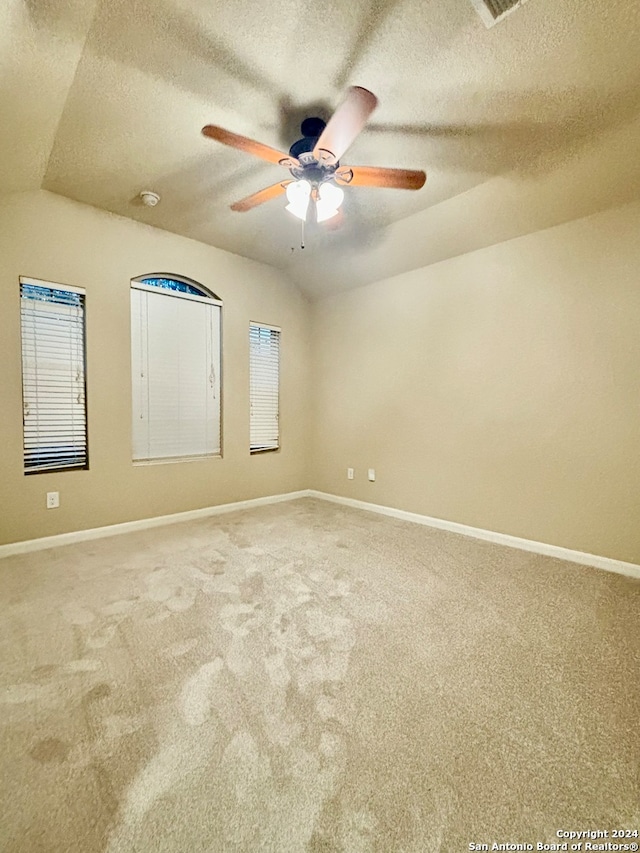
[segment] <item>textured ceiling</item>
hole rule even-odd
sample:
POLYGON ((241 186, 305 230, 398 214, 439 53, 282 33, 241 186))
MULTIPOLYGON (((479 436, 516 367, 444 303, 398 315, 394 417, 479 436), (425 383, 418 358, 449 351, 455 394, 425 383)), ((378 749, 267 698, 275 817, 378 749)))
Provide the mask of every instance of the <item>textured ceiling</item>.
POLYGON ((489 30, 468 0, 335 0, 323 3, 282 0, 276 5, 240 0, 3 0, 0 12, 0 110, 4 118, 0 141, 0 192, 41 188, 284 268, 311 296, 357 285, 640 196, 640 1, 628 0, 532 0, 489 30), (297 138, 300 120, 315 113, 327 119, 349 85, 363 85, 377 94, 381 105, 342 162, 423 169, 429 174, 426 186, 418 192, 347 187, 342 228, 307 227, 305 250, 300 249, 300 223, 285 212, 282 198, 242 215, 228 210, 231 202, 287 176, 286 171, 201 137, 200 127, 211 122, 284 150, 297 138), (136 198, 143 188, 161 193, 161 205, 148 210, 136 198))

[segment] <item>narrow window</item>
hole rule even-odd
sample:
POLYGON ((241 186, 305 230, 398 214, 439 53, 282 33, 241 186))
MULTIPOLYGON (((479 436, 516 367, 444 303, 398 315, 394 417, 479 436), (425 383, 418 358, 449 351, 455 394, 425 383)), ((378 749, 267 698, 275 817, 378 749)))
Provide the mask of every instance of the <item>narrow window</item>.
POLYGON ((280 444, 279 421, 279 376, 280 354, 280 328, 250 322, 250 453, 279 449, 280 444))
POLYGON ((85 367, 85 290, 20 277, 22 355, 24 450, 24 472, 31 473, 88 467, 85 367))
POLYGON ((190 280, 162 274, 152 274, 131 281, 133 460, 139 462, 219 455, 221 448, 221 425, 220 338, 221 302, 204 287, 190 280))

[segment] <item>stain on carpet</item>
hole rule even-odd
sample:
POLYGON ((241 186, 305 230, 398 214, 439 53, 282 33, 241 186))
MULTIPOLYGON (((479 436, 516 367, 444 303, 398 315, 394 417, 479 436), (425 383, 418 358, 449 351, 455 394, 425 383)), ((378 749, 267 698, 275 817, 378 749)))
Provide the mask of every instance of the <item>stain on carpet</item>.
POLYGON ((70 744, 56 738, 48 738, 38 741, 29 752, 30 756, 35 760, 43 764, 53 762, 60 763, 66 760, 71 748, 70 744))
POLYGON ((101 700, 111 695, 112 689, 110 685, 104 682, 98 684, 86 693, 84 699, 89 702, 93 702, 101 700))

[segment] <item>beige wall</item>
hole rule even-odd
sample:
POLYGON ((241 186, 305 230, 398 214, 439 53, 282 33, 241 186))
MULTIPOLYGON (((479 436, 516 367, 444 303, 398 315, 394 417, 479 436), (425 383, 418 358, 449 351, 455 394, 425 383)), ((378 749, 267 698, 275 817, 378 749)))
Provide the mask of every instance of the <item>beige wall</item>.
POLYGON ((301 489, 307 486, 308 421, 309 307, 303 296, 281 273, 253 261, 40 191, 6 198, 0 204, 0 389, 0 544, 301 489), (131 460, 131 406, 129 284, 131 277, 154 271, 174 272, 200 281, 223 299, 223 458, 133 467, 131 460), (20 274, 86 288, 87 364, 90 470, 24 476, 22 464, 21 367, 18 278, 20 274), (282 327, 281 414, 282 451, 249 457, 248 361, 248 328, 250 319, 282 327), (60 509, 45 509, 46 491, 60 491, 60 509))
POLYGON ((323 300, 313 305, 313 486, 324 491, 640 564, 640 204, 633 204, 475 252, 323 300), (366 468, 376 468, 376 483, 366 481, 366 468), (345 479, 348 465, 357 469, 354 482, 345 479))
POLYGON ((0 205, 0 234, 2 309, 0 313, 0 544, 310 487, 475 526, 633 562, 640 560, 640 204, 635 203, 322 300, 311 307, 284 275, 258 263, 43 192, 6 197, 0 205), (134 467, 131 462, 129 278, 152 270, 185 274, 210 287, 223 298, 223 459, 134 467), (87 288, 88 391, 90 471, 23 475, 18 275, 26 275, 87 288), (250 458, 248 451, 248 321, 259 320, 282 327, 282 451, 250 458), (45 510, 45 493, 60 490, 61 508, 45 510), (366 468, 376 468, 376 483, 366 481, 366 468), (346 467, 356 467, 356 480, 346 480, 346 467))

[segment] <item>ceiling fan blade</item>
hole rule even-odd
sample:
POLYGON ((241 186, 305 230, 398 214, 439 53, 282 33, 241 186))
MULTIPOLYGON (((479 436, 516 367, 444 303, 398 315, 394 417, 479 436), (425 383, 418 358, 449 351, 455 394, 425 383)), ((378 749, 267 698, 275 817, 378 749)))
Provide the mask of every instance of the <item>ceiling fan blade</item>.
POLYGON ((376 107, 378 102, 376 96, 368 90, 361 87, 350 87, 345 98, 330 119, 317 142, 312 155, 319 161, 327 163, 335 162, 341 158, 364 127, 369 117, 376 107))
POLYGON ((340 168, 335 174, 336 179, 338 183, 354 186, 362 186, 418 190, 425 184, 427 174, 423 171, 361 166, 340 168))
POLYGON ((297 160, 285 153, 243 136, 231 132, 223 128, 213 125, 208 125, 202 128, 202 133, 206 136, 228 146, 244 151, 271 163, 284 165, 287 167, 298 164, 297 160))
POLYGON ((238 212, 245 212, 255 207, 281 195, 285 192, 287 185, 292 181, 286 181, 272 185, 263 189, 238 201, 231 205, 231 209, 238 212))

